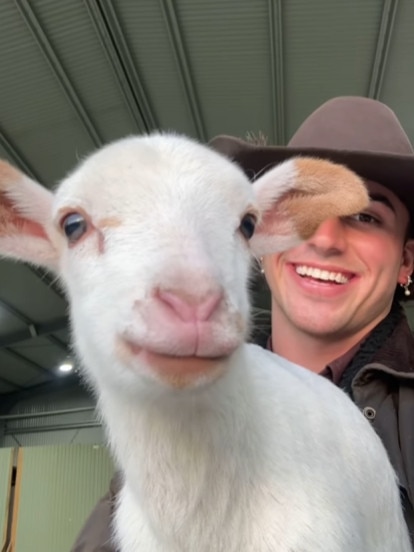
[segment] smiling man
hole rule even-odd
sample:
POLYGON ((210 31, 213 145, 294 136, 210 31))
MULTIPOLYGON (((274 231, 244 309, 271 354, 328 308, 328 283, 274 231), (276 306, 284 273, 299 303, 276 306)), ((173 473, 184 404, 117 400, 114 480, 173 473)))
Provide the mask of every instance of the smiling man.
MULTIPOLYGON (((345 97, 331 100, 315 111, 298 130, 287 147, 260 147, 225 135, 214 139, 211 145, 240 164, 250 178, 293 155, 307 155, 325 158, 347 165, 365 179, 371 198, 369 208, 351 218, 325 220, 311 239, 298 247, 263 259, 263 267, 272 297, 272 331, 266 343, 275 353, 330 379, 346 391, 373 425, 383 442, 398 475, 406 519, 413 536, 414 526, 414 341, 399 301, 412 299, 410 286, 414 263, 414 151, 395 114, 385 104, 365 98, 345 97)), ((87 522, 74 547, 72 552, 112 552, 110 524, 111 511, 118 489, 114 488, 98 505, 87 522)), ((341 431, 333 426, 331 431, 341 431)))
POLYGON ((361 97, 341 97, 329 100, 308 117, 286 147, 256 146, 224 135, 213 140, 212 146, 237 161, 251 178, 289 157, 296 155, 310 155, 345 164, 364 178, 371 198, 370 206, 363 212, 344 219, 331 219, 324 222, 311 239, 294 249, 262 259, 262 267, 271 292, 272 330, 266 345, 277 354, 331 380, 345 390, 368 418, 382 439, 398 475, 407 523, 414 543, 414 341, 399 301, 412 299, 411 279, 414 263, 414 151, 394 112, 381 102, 361 97))
MULTIPOLYGON (((414 241, 405 239, 409 223, 408 211, 399 199, 382 185, 367 180, 367 185, 371 198, 371 204, 366 211, 350 218, 329 220, 322 224, 312 238, 299 247, 284 253, 266 258, 263 263, 267 281, 272 291, 272 348, 279 354, 316 372, 357 345, 390 312, 396 284, 406 285, 411 275, 413 264, 414 241)), ((333 372, 334 379, 338 381, 338 374, 333 372)))

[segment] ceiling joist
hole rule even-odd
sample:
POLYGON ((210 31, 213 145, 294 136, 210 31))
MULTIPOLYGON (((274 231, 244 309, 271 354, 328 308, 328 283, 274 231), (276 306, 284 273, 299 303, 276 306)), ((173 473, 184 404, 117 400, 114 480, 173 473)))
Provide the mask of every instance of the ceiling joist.
MULTIPOLYGON (((19 320, 19 321, 28 326, 28 328, 33 327, 35 327, 33 320, 32 320, 20 311, 5 301, 0 299, 0 307, 19 320)), ((34 337, 33 334, 32 337, 34 337)))
POLYGON ((284 52, 283 37, 282 0, 268 0, 269 24, 270 56, 272 118, 273 144, 284 145, 286 140, 285 131, 285 112, 284 89, 285 85, 284 78, 284 52))
POLYGON ((112 2, 104 0, 83 0, 98 37, 112 69, 126 105, 139 132, 148 132, 157 128, 158 126, 141 78, 135 65, 114 7, 112 2))
POLYGON ((58 348, 65 352, 67 355, 68 353, 68 344, 65 343, 55 336, 53 335, 47 335, 46 338, 50 343, 54 345, 58 348))
POLYGON ((179 75, 185 95, 186 102, 194 124, 198 137, 201 141, 206 142, 207 138, 199 101, 197 96, 196 89, 193 79, 187 52, 185 46, 174 5, 173 0, 160 0, 160 4, 170 42, 177 66, 179 75))
POLYGON ((398 8, 398 0, 384 0, 381 20, 376 47, 368 92, 368 97, 376 99, 380 98, 383 81, 393 34, 396 15, 398 8))
POLYGON ((80 98, 68 76, 49 40, 36 16, 32 6, 28 0, 13 0, 19 10, 22 17, 33 36, 39 48, 46 59, 56 79, 60 85, 67 99, 78 116, 95 147, 102 145, 102 141, 95 126, 84 107, 80 98))
POLYGON ((13 391, 11 392, 16 391, 22 390, 25 388, 21 386, 5 377, 1 376, 0 379, 0 384, 6 385, 13 388, 13 391))
MULTIPOLYGON (((34 338, 39 336, 38 325, 32 320, 20 311, 13 307, 8 303, 3 300, 0 300, 0 307, 16 318, 21 322, 27 326, 27 330, 30 338, 34 338)), ((45 337, 52 343, 61 349, 67 352, 67 348, 66 344, 54 336, 49 335, 45 333, 45 337)), ((1 338, 0 341, 1 344, 1 338)))
POLYGON ((14 405, 20 401, 23 401, 31 397, 36 394, 47 393, 53 392, 63 388, 67 388, 70 386, 76 386, 77 391, 79 388, 79 376, 77 372, 69 374, 63 378, 57 377, 49 381, 45 382, 3 395, 1 396, 0 407, 0 413, 4 413, 9 412, 14 405))
POLYGON ((31 368, 33 368, 40 373, 45 374, 50 378, 54 375, 52 372, 44 367, 11 349, 7 347, 2 348, 2 352, 31 368))
MULTIPOLYGON (((0 337, 0 349, 15 346, 22 342, 33 338, 33 328, 29 324, 26 328, 7 334, 2 334, 0 337)), ((38 324, 34 326, 36 335, 38 337, 52 337, 51 334, 62 330, 66 330, 68 326, 68 321, 66 317, 62 317, 48 323, 42 324, 38 324)))

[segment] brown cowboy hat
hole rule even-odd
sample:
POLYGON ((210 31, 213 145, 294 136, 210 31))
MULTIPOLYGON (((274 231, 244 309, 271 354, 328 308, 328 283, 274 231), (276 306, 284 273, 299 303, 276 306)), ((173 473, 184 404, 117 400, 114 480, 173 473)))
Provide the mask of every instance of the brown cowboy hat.
MULTIPOLYGON (((386 105, 376 100, 350 96, 331 99, 314 111, 303 123, 286 146, 265 146, 257 145, 229 136, 217 136, 209 144, 218 151, 228 156, 240 165, 251 180, 273 166, 293 156, 302 155, 324 158, 347 166, 363 178, 377 182, 387 187, 400 199, 409 211, 411 223, 411 235, 414 236, 414 150, 406 134, 394 112, 386 105)), ((413 293, 409 298, 403 295, 401 290, 397 288, 397 296, 400 300, 414 299, 413 293)))
POLYGON ((287 146, 260 146, 229 136, 218 136, 209 143, 212 147, 236 161, 251 179, 275 165, 292 156, 303 155, 325 158, 345 165, 365 179, 375 181, 389 188, 404 203, 410 214, 411 222, 414 223, 414 150, 407 136, 395 114, 389 107, 379 101, 362 97, 337 97, 328 101, 311 114, 298 129, 287 146))

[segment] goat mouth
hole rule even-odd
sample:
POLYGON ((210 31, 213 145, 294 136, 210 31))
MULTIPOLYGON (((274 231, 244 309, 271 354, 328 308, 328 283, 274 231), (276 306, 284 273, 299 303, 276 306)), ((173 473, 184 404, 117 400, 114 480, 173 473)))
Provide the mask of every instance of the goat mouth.
POLYGON ((181 389, 192 387, 214 380, 224 372, 225 362, 223 362, 226 357, 175 356, 160 354, 149 351, 143 351, 142 358, 145 359, 145 363, 159 380, 170 387, 181 389))
POLYGON ((141 353, 143 358, 148 365, 158 370, 172 371, 176 373, 195 373, 207 370, 213 367, 213 365, 224 360, 226 358, 221 356, 215 357, 206 357, 194 355, 184 356, 178 356, 162 354, 149 350, 145 350, 141 353))
POLYGON ((225 354, 214 356, 203 356, 195 354, 185 355, 177 355, 160 352, 144 347, 123 338, 118 344, 118 351, 128 363, 136 361, 143 365, 159 379, 175 387, 186 387, 197 380, 206 379, 212 379, 216 374, 223 372, 224 361, 228 358, 229 354, 225 354))
POLYGON ((124 335, 117 338, 118 346, 122 348, 123 352, 130 356, 138 358, 142 361, 151 365, 160 363, 183 364, 183 365, 192 363, 196 365, 204 363, 208 364, 220 361, 230 356, 241 343, 237 340, 226 340, 210 339, 191 342, 184 342, 168 340, 169 341, 155 340, 151 341, 145 340, 137 340, 128 336, 124 335))

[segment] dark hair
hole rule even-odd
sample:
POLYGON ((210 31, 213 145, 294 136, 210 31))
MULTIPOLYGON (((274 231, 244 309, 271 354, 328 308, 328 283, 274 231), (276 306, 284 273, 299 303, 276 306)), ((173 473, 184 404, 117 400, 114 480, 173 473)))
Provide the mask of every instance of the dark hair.
MULTIPOLYGON (((394 299, 400 302, 405 302, 412 298, 412 294, 414 294, 414 281, 409 287, 411 294, 407 296, 405 293, 405 289, 400 285, 398 283, 394 295, 394 299)), ((404 240, 404 247, 408 240, 414 239, 414 227, 413 223, 410 218, 407 224, 404 240)), ((414 273, 411 273, 412 278, 414 273)))

